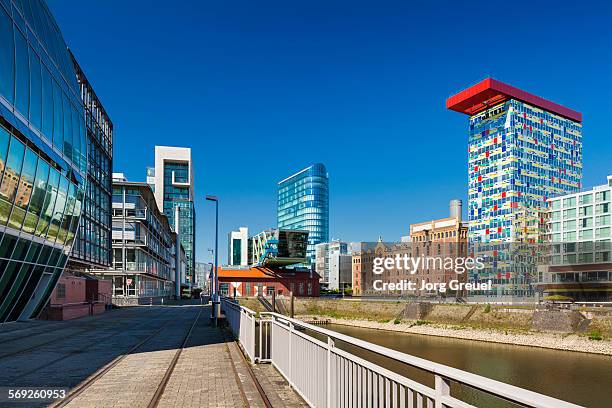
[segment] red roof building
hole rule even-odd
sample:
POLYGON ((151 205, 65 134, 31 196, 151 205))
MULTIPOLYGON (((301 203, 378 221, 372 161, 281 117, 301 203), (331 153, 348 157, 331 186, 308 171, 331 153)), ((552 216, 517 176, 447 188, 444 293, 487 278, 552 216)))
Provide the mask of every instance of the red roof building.
POLYGON ((225 266, 219 268, 219 287, 221 295, 228 296, 245 297, 249 297, 261 295, 270 296, 274 292, 278 295, 289 296, 290 292, 299 297, 319 297, 319 282, 320 276, 315 272, 305 269, 287 269, 264 267, 241 267, 225 266))

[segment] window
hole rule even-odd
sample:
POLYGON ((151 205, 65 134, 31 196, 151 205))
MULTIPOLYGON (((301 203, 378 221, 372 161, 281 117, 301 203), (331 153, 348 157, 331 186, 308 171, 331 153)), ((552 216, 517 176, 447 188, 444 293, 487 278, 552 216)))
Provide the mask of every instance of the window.
POLYGON ((568 218, 575 218, 576 216, 576 209, 568 209, 563 211, 563 217, 567 219, 568 218))
POLYGON ((29 49, 30 75, 30 102, 29 115, 30 120, 35 127, 40 130, 42 126, 42 83, 41 64, 38 57, 30 47, 29 49))
POLYGON ((576 205, 576 198, 574 197, 568 197, 570 198, 565 198, 563 201, 563 207, 565 208, 572 207, 576 205))
POLYGON ((581 195, 579 198, 579 203, 582 204, 589 204, 593 202, 593 195, 591 194, 587 194, 585 195, 581 195))
POLYGON ((14 103, 14 51, 13 28, 12 21, 6 13, 3 8, 0 7, 0 44, 3 44, 0 48, 0 92, 10 103, 14 103))
POLYGON ((602 214, 609 213, 610 211, 610 203, 603 203, 601 204, 596 204, 596 214, 602 214))
POLYGON ((57 288, 56 297, 59 299, 65 299, 66 295, 66 285, 63 283, 59 283, 57 284, 57 288))
POLYGON ((593 237, 593 230, 591 229, 587 229, 589 230, 581 230, 579 233, 579 239, 583 240, 588 239, 592 239, 593 237))
MULTIPOLYGON (((15 138, 11 138, 8 156, 0 190, 0 196, 10 204, 12 204, 15 198, 18 182, 21 172, 21 170, 25 148, 23 144, 15 138)), ((3 224, 7 221, 10 211, 0 211, 0 223, 3 224)))
POLYGON ((610 237, 610 233, 611 229, 610 227, 606 227, 604 228, 598 228, 596 231, 596 238, 606 238, 610 237))
POLYGON ((606 191, 597 192, 596 195, 596 201, 598 202, 605 201, 609 201, 610 199, 610 190, 606 190, 606 191))
POLYGON ((22 115, 27 118, 28 116, 30 85, 28 48, 26 40, 20 32, 16 29, 15 34, 15 54, 16 58, 15 69, 15 82, 16 88, 15 105, 22 115))
POLYGON ((41 87, 42 95, 41 93, 42 101, 42 132, 51 142, 53 139, 53 101, 52 82, 51 75, 46 67, 42 67, 42 82, 41 87))
POLYGON ((267 290, 267 294, 268 296, 272 296, 273 295, 275 291, 275 287, 273 286, 269 286, 265 289, 267 290))

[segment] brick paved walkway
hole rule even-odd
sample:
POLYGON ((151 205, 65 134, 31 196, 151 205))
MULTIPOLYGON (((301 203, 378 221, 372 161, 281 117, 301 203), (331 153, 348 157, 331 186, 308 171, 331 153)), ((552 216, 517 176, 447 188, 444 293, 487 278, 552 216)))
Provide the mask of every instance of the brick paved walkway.
MULTIPOLYGON (((201 316, 178 360, 159 402, 159 407, 265 407, 264 403, 249 372, 249 367, 236 343, 228 340, 227 332, 211 327, 209 319, 210 308, 193 305, 177 306, 152 306, 127 308, 109 312, 99 316, 64 322, 31 322, 6 325, 0 328, 0 391, 4 387, 37 387, 73 389, 134 346, 153 334, 157 333, 133 353, 125 356, 122 360, 73 399, 67 406, 81 408, 106 407, 146 407, 150 402, 185 335, 200 310, 201 316)), ((272 405, 292 407, 305 406, 297 395, 271 366, 255 366, 255 373, 272 405)), ((17 404, 13 406, 45 406, 47 403, 17 404)), ((0 399, 0 406, 9 406, 5 400, 0 399)))

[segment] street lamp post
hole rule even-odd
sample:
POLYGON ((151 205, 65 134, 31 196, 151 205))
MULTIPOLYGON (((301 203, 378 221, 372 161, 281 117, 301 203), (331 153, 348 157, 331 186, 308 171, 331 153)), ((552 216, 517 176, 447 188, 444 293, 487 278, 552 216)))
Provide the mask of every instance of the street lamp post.
POLYGON ((212 316, 214 320, 214 325, 217 326, 218 320, 220 300, 219 293, 218 266, 218 197, 209 195, 206 195, 206 201, 215 201, 215 238, 214 261, 214 282, 212 302, 213 309, 212 312, 212 316))

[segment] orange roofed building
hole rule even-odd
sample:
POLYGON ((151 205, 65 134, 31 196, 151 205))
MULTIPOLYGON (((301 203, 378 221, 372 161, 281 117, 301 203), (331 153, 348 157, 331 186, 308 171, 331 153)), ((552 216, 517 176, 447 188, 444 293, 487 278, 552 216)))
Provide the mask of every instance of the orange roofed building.
POLYGON ((269 296, 274 292, 278 295, 289 296, 290 292, 299 297, 319 297, 319 282, 320 276, 315 272, 305 269, 285 269, 270 267, 257 266, 247 267, 224 266, 219 268, 219 287, 221 296, 251 297, 260 295, 269 296))

